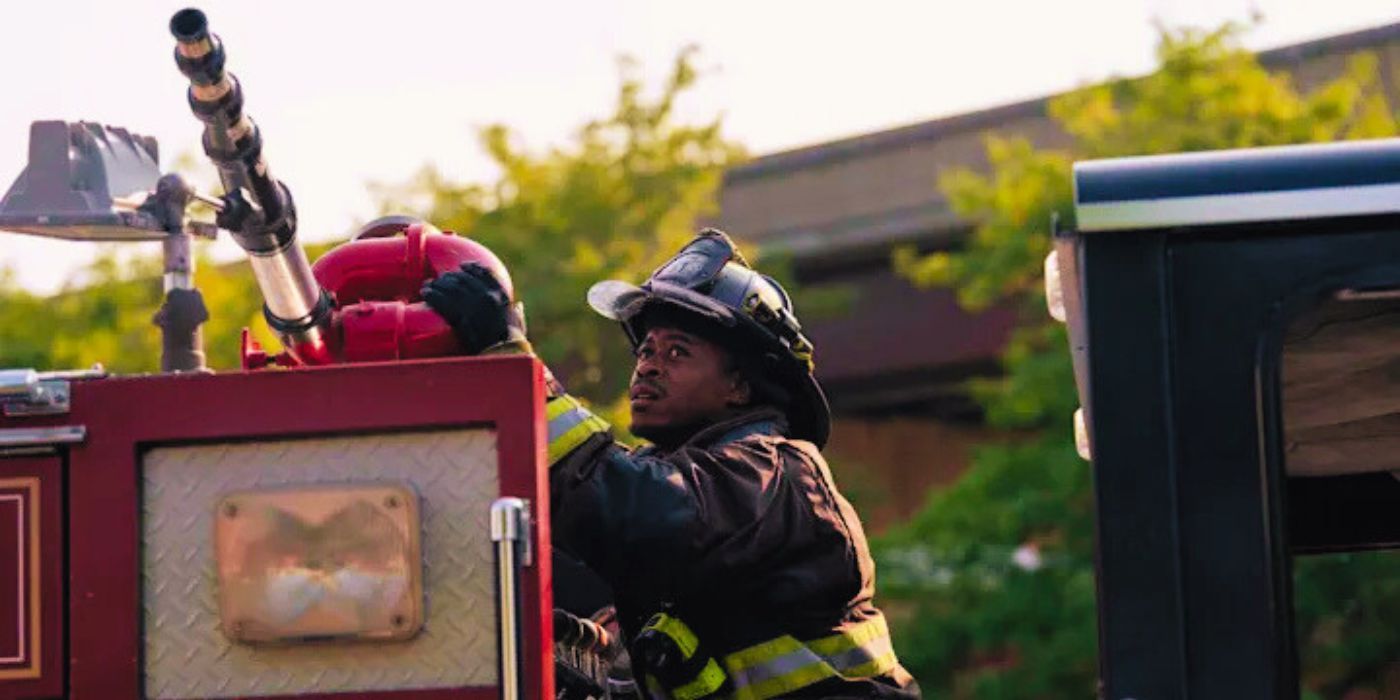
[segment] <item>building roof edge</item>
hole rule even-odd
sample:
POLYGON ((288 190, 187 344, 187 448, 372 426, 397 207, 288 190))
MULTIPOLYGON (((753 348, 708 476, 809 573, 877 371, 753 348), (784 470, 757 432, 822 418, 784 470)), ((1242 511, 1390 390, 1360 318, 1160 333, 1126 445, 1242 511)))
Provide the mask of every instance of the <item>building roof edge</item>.
MULTIPOLYGON (((1016 118, 1031 117, 1043 114, 1050 100, 1062 93, 988 108, 768 154, 728 170, 725 176, 726 186, 816 166, 843 161, 938 138, 951 133, 993 127, 1016 118)), ((1279 68, 1320 55, 1350 52, 1386 43, 1400 37, 1400 22, 1384 25, 1265 50, 1257 53, 1260 63, 1270 68, 1279 68)))

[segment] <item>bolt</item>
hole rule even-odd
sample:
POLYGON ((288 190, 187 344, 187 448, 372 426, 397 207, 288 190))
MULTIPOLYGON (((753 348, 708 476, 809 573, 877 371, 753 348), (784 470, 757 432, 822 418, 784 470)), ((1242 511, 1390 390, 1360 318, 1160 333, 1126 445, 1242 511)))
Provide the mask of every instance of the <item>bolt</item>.
POLYGON ((395 614, 391 619, 391 623, 393 627, 400 628, 406 626, 407 622, 407 617, 402 614, 395 614))
POLYGON ((239 509, 236 503, 232 502, 227 502, 223 508, 223 514, 229 518, 233 518, 238 515, 239 509))
POLYGON ((385 498, 383 502, 385 507, 392 509, 400 506, 400 502, 397 496, 393 495, 390 495, 385 498))

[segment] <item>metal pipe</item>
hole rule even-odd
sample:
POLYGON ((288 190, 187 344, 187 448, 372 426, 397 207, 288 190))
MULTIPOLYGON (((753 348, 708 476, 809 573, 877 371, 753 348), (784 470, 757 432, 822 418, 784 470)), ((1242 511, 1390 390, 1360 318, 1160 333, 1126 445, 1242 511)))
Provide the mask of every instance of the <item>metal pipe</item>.
POLYGON ((250 254, 249 261, 254 277, 263 292, 267 310, 272 316, 289 321, 309 321, 319 299, 321 292, 301 246, 293 245, 288 248, 270 255, 250 254))
POLYGON ((5 448, 47 446, 65 444, 78 444, 84 442, 86 438, 86 427, 81 425, 38 428, 12 428, 0 429, 0 447, 5 448))
POLYGON ((492 503, 490 514, 491 539, 496 543, 496 569, 498 625, 499 677, 502 700, 519 700, 523 692, 521 654, 521 601, 519 569, 528 564, 529 518, 527 502, 518 498, 501 498, 492 503))
POLYGON ((162 331, 161 371, 166 373, 200 371, 206 367, 201 326, 209 317, 203 298, 194 281, 195 264, 191 244, 192 236, 184 231, 172 232, 163 242, 164 262, 164 300, 153 321, 162 331))
POLYGON ((225 55, 221 39, 208 31, 207 17, 193 7, 175 13, 169 27, 176 40, 175 62, 190 82, 188 97, 192 112, 204 123, 203 149, 218 169, 225 192, 216 220, 251 257, 254 273, 266 302, 264 311, 270 326, 277 331, 287 352, 303 364, 322 364, 334 360, 331 298, 317 285, 306 257, 296 239, 296 210, 288 188, 273 177, 262 154, 262 138, 256 123, 243 112, 243 94, 236 76, 225 71, 225 55))
POLYGON ((188 233, 171 234, 162 241, 164 260, 163 291, 167 294, 175 289, 190 290, 195 289, 194 278, 195 265, 191 247, 191 237, 188 233))
POLYGON ((164 257, 163 283, 164 299, 152 321, 162 332, 161 372, 201 371, 206 368, 201 327, 208 318, 208 313, 194 279, 195 263, 192 247, 192 235, 186 223, 186 212, 194 191, 180 175, 171 173, 161 177, 154 192, 136 205, 136 209, 157 220, 167 233, 162 245, 164 257))

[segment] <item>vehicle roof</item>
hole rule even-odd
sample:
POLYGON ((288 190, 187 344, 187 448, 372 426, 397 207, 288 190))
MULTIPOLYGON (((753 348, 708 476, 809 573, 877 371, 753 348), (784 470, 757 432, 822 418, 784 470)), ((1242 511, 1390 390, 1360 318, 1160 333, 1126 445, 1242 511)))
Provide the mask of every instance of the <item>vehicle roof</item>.
POLYGON ((1224 225, 1263 221, 1280 221, 1400 213, 1400 138, 1336 143, 1302 145, 1096 160, 1075 163, 1074 172, 1077 229, 1086 232, 1224 225))

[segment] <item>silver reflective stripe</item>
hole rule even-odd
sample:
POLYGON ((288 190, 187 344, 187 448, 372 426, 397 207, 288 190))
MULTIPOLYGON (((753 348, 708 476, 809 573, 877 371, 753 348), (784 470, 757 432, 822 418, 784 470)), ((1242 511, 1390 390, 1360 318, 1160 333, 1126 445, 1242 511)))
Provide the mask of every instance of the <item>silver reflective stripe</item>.
MULTIPOLYGON (((740 689, 755 686, 771 679, 781 677, 812 666, 825 666, 828 670, 828 675, 846 673, 853 669, 876 662, 894 653, 891 639, 886 632, 860 646, 828 656, 819 655, 804 645, 773 659, 756 664, 744 666, 732 661, 726 663, 736 689, 740 689)), ((877 668, 875 674, 889 670, 877 668)))
POLYGON ((582 407, 577 407, 548 421, 548 441, 552 442, 563 436, 570 430, 586 421, 592 414, 582 407))
POLYGON ((1083 232, 1232 224, 1265 221, 1298 220, 1374 214, 1391 214, 1400 209, 1400 184, 1391 184, 1190 196, 1152 199, 1079 203, 1076 207, 1076 222, 1079 230, 1083 232))
POLYGON ((893 652, 892 642, 888 635, 875 638, 860 647, 823 658, 839 672, 843 673, 847 670, 873 662, 893 652))
POLYGON ((773 678, 785 675, 811 665, 824 663, 822 658, 806 647, 803 647, 760 664, 741 669, 731 671, 735 686, 740 688, 757 684, 773 678))

